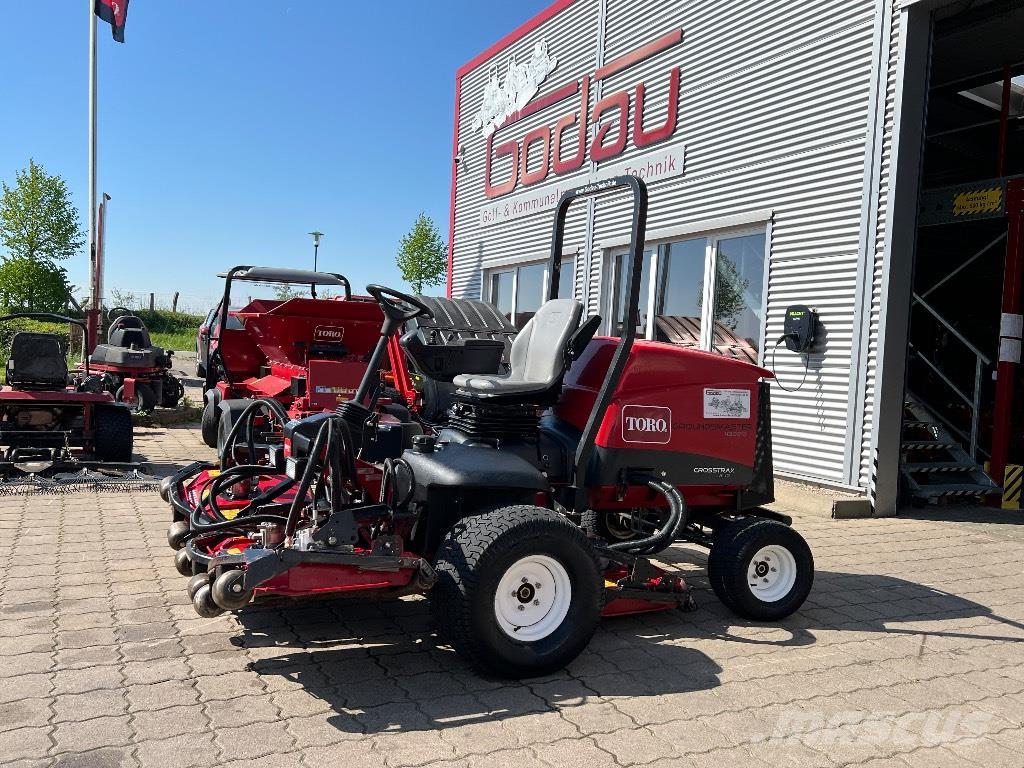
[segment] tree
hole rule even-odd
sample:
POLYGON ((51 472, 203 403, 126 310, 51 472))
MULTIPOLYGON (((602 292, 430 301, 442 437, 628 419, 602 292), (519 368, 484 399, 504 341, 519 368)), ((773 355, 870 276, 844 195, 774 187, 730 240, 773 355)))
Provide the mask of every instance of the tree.
POLYGON ((0 201, 0 242, 7 249, 9 258, 24 258, 40 263, 67 260, 85 244, 85 234, 81 225, 66 182, 60 176, 47 174, 43 168, 30 159, 28 168, 17 171, 14 187, 2 182, 2 197, 0 201))
POLYGON ((64 311, 68 305, 69 288, 65 270, 47 260, 38 261, 24 256, 17 256, 5 260, 0 266, 0 304, 6 310, 26 310, 46 312, 57 312, 64 311))
POLYGON ((401 239, 396 261, 404 280, 412 286, 414 293, 421 294, 424 286, 439 285, 447 273, 447 250, 433 221, 423 213, 420 213, 411 231, 401 239))
POLYGON ((718 261, 718 271, 715 296, 715 320, 722 323, 731 330, 736 330, 740 319, 747 306, 747 302, 744 295, 749 286, 749 280, 742 277, 734 262, 720 253, 718 261))
POLYGON ((277 300, 284 301, 304 295, 306 295, 291 284, 275 284, 272 290, 277 300))

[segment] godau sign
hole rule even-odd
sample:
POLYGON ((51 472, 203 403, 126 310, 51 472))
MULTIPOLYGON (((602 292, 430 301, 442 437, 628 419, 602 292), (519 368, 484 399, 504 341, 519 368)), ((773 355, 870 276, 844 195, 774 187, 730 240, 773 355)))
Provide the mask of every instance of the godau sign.
MULTIPOLYGON (((526 187, 542 183, 551 175, 565 175, 581 169, 585 162, 600 163, 619 157, 631 142, 638 149, 664 142, 675 134, 677 125, 680 69, 674 66, 668 71, 667 107, 663 123, 654 127, 645 124, 645 105, 651 100, 645 83, 603 96, 589 109, 591 85, 623 71, 683 41, 682 30, 676 30, 618 58, 582 78, 541 97, 536 97, 545 78, 557 67, 557 60, 548 54, 546 40, 538 43, 528 64, 519 65, 510 58, 504 84, 499 80, 496 69, 492 69, 485 90, 483 104, 472 125, 486 136, 485 193, 490 199, 507 195, 520 186, 526 187), (553 125, 541 125, 519 138, 497 139, 503 129, 543 109, 577 96, 579 107, 557 119, 553 125)), ((601 175, 622 172, 644 174, 650 180, 682 173, 683 150, 647 153, 616 169, 602 168, 601 175)), ((521 202, 523 206, 511 206, 502 219, 541 209, 555 189, 546 190, 521 202)), ((493 210, 483 218, 492 223, 499 219, 493 210)))

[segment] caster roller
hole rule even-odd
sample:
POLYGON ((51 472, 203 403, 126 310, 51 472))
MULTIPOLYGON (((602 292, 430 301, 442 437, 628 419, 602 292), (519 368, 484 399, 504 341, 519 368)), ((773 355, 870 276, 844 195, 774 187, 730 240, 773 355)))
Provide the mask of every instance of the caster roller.
POLYGON ((189 532, 189 526, 186 521, 180 520, 171 523, 167 531, 167 540, 170 547, 175 550, 180 550, 184 544, 184 538, 189 532))
POLYGON ((219 606, 225 610, 237 610, 243 607, 252 599, 253 591, 244 589, 244 571, 235 569, 227 571, 222 574, 212 583, 212 599, 219 606))
POLYGON ((219 607, 213 602, 211 590, 209 584, 203 584, 195 593, 192 600, 193 606, 197 613, 204 618, 214 618, 224 613, 224 610, 219 607))
POLYGON ((201 587, 209 585, 210 581, 208 572, 194 574, 187 584, 187 593, 190 600, 194 600, 196 594, 201 587))
POLYGON ((186 549, 182 548, 175 553, 174 560, 176 570, 183 576, 192 576, 193 573, 192 562, 186 549))
POLYGON ((165 503, 169 503, 170 486, 173 477, 169 476, 161 479, 159 486, 159 494, 161 498, 165 503))

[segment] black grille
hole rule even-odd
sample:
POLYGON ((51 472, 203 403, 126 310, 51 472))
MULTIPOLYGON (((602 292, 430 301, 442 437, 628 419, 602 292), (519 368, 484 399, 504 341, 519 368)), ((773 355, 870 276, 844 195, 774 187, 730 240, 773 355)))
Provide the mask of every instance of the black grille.
POLYGON ((481 405, 474 403, 456 402, 449 412, 448 427, 463 432, 473 440, 534 440, 537 435, 540 410, 536 404, 481 405))

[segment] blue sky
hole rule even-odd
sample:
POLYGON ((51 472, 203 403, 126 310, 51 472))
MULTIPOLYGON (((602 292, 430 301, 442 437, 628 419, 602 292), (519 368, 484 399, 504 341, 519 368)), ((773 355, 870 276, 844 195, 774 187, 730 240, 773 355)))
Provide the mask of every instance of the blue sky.
MULTIPOLYGON (((99 188, 112 196, 108 216, 107 290, 168 293, 178 289, 190 304, 217 294, 216 272, 237 263, 312 266, 311 229, 323 230, 320 266, 345 273, 357 287, 372 282, 401 285, 393 257, 399 239, 423 209, 447 236, 455 69, 549 4, 549 0, 506 2, 377 2, 226 0, 202 3, 131 0, 124 45, 113 43, 108 26, 99 26, 99 188)), ((68 180, 84 223, 87 203, 87 0, 35 0, 6 4, 0 25, 0 177, 9 182, 30 157, 68 180)), ((67 265, 73 283, 86 284, 85 252, 67 265)))

